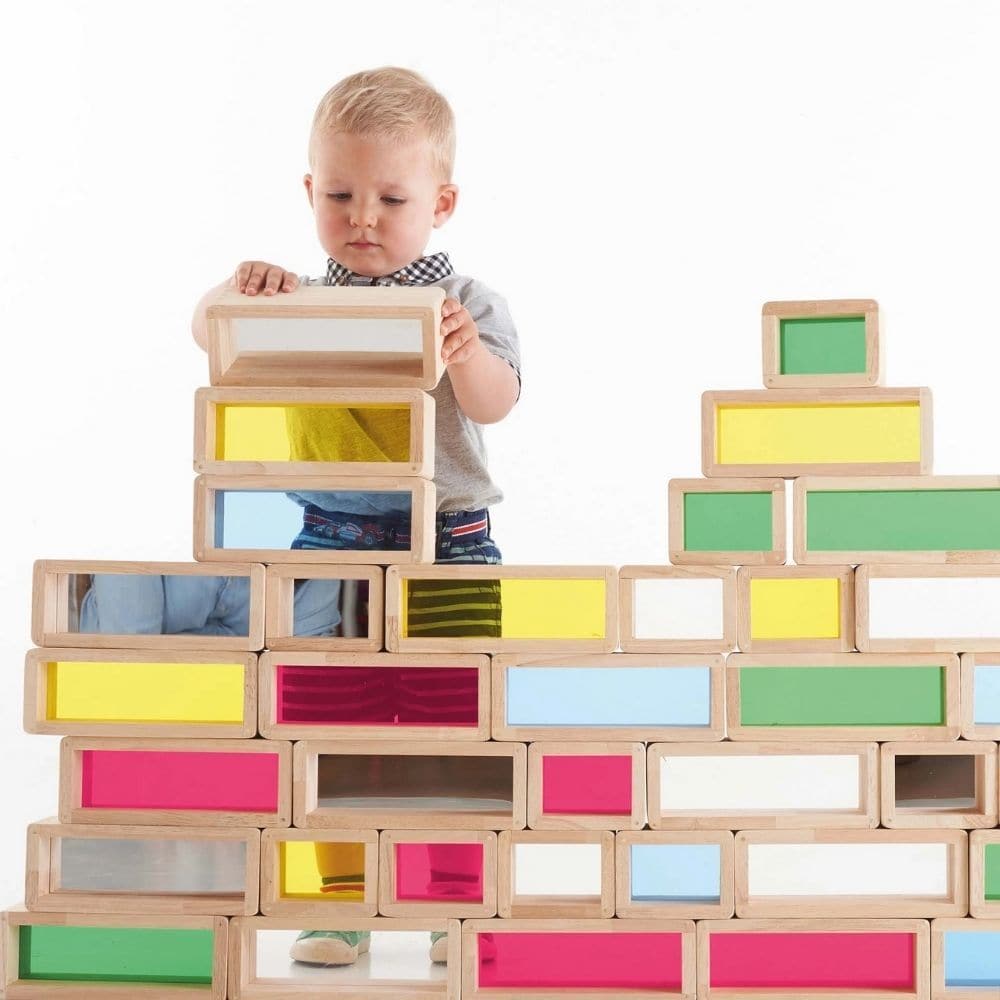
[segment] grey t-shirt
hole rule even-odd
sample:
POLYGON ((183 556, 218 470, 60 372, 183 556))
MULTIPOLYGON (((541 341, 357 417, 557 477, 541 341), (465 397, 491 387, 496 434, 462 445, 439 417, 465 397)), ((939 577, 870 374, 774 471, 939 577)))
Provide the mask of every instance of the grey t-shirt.
MULTIPOLYGON (((502 500, 503 494, 490 477, 482 426, 469 419, 459 408, 447 370, 431 394, 435 401, 435 481, 438 511, 476 510, 494 505, 502 500)), ((520 378, 521 365, 518 336, 505 300, 482 282, 467 276, 453 274, 429 284, 443 288, 447 297, 458 299, 476 322, 481 340, 490 352, 508 362, 520 378)), ((397 514, 410 512, 399 505, 399 494, 341 493, 304 491, 291 495, 301 503, 308 503, 327 509, 359 514, 397 514)), ((326 278, 302 279, 310 285, 325 285, 326 278)))

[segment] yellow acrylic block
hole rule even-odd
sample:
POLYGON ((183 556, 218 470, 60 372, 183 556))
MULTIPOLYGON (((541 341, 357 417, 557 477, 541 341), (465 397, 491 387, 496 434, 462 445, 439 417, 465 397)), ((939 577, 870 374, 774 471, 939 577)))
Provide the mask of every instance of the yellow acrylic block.
POLYGON ((365 847, 364 843, 338 842, 290 841, 280 842, 280 895, 285 898, 313 899, 346 902, 363 900, 365 884, 365 847), (324 875, 329 881, 329 886, 324 885, 324 875))

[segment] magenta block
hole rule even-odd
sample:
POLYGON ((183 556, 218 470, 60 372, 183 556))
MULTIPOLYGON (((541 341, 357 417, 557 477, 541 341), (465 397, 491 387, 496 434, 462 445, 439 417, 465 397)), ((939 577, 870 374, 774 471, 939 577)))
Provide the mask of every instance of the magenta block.
POLYGON ((548 814, 591 814, 630 815, 632 808, 632 757, 622 755, 547 755, 542 757, 542 812, 548 814))
POLYGON ((483 899, 483 881, 484 851, 483 844, 477 842, 464 844, 400 843, 395 844, 395 865, 396 869, 395 898, 400 901, 481 903, 483 899))

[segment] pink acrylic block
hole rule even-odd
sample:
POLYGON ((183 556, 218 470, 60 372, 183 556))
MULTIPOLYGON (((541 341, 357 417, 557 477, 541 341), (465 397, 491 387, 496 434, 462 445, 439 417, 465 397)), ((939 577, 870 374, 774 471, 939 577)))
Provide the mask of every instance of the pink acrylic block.
POLYGON ((278 811, 278 754, 194 751, 86 750, 81 752, 81 805, 86 808, 210 810, 257 812, 278 811))
POLYGON ((396 843, 395 848, 395 898, 400 901, 483 903, 483 879, 484 851, 483 844, 477 842, 460 844, 418 843, 396 843))
POLYGON ((588 814, 629 815, 632 810, 632 757, 623 755, 553 755, 542 756, 542 812, 548 814, 588 814))

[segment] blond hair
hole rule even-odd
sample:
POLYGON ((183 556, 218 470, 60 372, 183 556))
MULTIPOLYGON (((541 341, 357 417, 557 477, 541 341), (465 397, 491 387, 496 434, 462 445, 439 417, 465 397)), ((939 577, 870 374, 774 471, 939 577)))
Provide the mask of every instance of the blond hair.
POLYGON ((453 112, 446 99, 418 74, 405 68, 383 67, 353 74, 335 85, 323 96, 314 115, 309 144, 309 162, 313 164, 316 143, 323 134, 338 132, 404 141, 422 133, 430 144, 435 164, 443 180, 451 181, 455 152, 455 128, 453 112))

